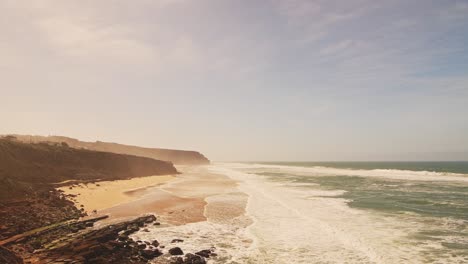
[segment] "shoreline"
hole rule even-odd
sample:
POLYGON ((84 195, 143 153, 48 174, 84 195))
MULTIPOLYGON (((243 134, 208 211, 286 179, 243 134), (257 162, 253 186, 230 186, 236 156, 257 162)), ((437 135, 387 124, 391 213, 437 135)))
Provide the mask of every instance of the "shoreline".
POLYGON ((77 208, 83 208, 86 213, 90 214, 95 210, 99 213, 100 211, 137 200, 141 198, 137 195, 132 195, 132 192, 139 190, 146 189, 158 186, 175 179, 175 175, 157 175, 155 176, 150 176, 140 177, 122 180, 106 181, 97 181, 90 183, 59 187, 58 190, 63 191, 64 194, 71 198, 77 208))
POLYGON ((227 176, 215 172, 204 166, 184 166, 179 169, 184 173, 176 175, 139 177, 126 180, 105 181, 60 187, 55 190, 71 201, 75 207, 89 212, 95 208, 100 208, 97 212, 68 223, 46 227, 47 232, 34 230, 21 241, 10 243, 6 248, 19 255, 26 261, 54 259, 66 263, 82 263, 67 252, 77 252, 76 257, 82 260, 104 259, 102 255, 114 259, 122 259, 123 263, 207 263, 223 263, 229 260, 245 259, 245 255, 251 248, 254 241, 246 234, 248 226, 253 223, 246 211, 248 196, 240 191, 238 182, 227 176), (97 246, 96 241, 104 241, 104 247, 97 246), (136 255, 138 262, 130 262, 136 255), (152 221, 141 220, 151 216, 152 221), (91 219, 100 219, 88 224, 91 219))

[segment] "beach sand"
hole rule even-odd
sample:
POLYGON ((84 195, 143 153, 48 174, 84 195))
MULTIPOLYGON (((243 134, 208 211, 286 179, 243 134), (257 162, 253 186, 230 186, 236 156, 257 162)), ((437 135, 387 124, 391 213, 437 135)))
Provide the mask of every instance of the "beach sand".
MULTIPOLYGON (((95 226, 100 227, 118 222, 125 221, 146 214, 155 214, 160 224, 150 225, 130 236, 135 241, 152 241, 156 239, 163 245, 171 246, 174 239, 183 239, 176 245, 186 252, 196 252, 202 249, 216 248, 216 252, 220 255, 217 260, 209 259, 215 263, 223 263, 232 258, 235 259, 241 253, 247 255, 252 244, 252 239, 245 229, 252 224, 252 219, 246 215, 247 195, 239 190, 237 182, 228 177, 211 171, 212 166, 178 166, 177 170, 183 173, 175 176, 157 176, 138 178, 123 181, 99 182, 69 189, 65 187, 61 188, 66 194, 76 194, 75 201, 78 207, 83 205, 86 211, 91 212, 90 216, 103 215, 109 215, 108 219, 97 222, 95 226), (97 214, 91 213, 94 209, 98 210, 97 214)), ((165 257, 153 263, 164 263, 165 257)))
POLYGON ((75 199, 75 205, 79 208, 83 207, 88 214, 95 210, 99 211, 104 209, 131 202, 139 199, 138 195, 132 195, 132 193, 136 193, 140 190, 160 185, 176 178, 170 174, 165 176, 153 176, 134 178, 126 180, 104 181, 94 183, 80 184, 78 186, 58 188, 68 195, 76 195, 75 199))
POLYGON ((77 195, 73 199, 78 208, 84 208, 87 213, 92 216, 97 215, 92 211, 96 210, 98 215, 110 215, 109 219, 101 222, 105 223, 125 220, 129 218, 151 213, 156 214, 165 224, 176 225, 205 221, 209 218, 217 219, 225 217, 231 218, 245 214, 244 204, 234 206, 227 204, 228 202, 215 198, 221 194, 235 190, 237 183, 225 177, 207 172, 202 166, 183 166, 177 168, 184 173, 176 176, 153 176, 134 178, 126 180, 106 181, 84 184, 72 187, 64 187, 58 188, 66 194, 77 195), (223 207, 232 209, 219 215, 215 214, 223 207))

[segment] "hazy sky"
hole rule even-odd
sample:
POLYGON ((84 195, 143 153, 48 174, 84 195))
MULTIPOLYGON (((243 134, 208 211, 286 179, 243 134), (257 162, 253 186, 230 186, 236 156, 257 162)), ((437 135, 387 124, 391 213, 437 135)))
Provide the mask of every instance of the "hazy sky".
POLYGON ((415 0, 369 1, 320 1, 162 0, 107 1, 101 0, 52 1, 0 0, 0 133, 65 135, 91 141, 100 140, 148 146, 199 150, 213 160, 303 160, 468 159, 468 1, 415 0))

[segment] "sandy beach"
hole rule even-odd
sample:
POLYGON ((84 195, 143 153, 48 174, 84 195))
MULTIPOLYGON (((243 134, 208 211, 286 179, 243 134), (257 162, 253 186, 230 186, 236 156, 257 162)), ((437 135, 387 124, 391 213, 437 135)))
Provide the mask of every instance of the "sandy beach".
POLYGON ((158 225, 150 225, 130 236, 135 241, 151 241, 156 239, 163 245, 171 245, 174 239, 182 239, 176 244, 185 252, 195 252, 201 249, 215 248, 219 255, 214 263, 223 263, 228 259, 237 258, 240 252, 248 253, 253 241, 246 231, 247 227, 252 224, 252 219, 246 215, 247 195, 238 189, 238 183, 225 175, 215 173, 211 171, 212 166, 180 166, 176 168, 182 173, 175 176, 156 176, 137 178, 122 181, 100 182, 71 188, 61 188, 65 193, 76 195, 75 200, 77 206, 83 205, 85 209, 91 216, 102 215, 109 215, 108 219, 97 222, 96 227, 129 220, 142 215, 153 214, 157 216, 158 225), (97 209, 97 214, 93 213, 93 209, 97 209))
POLYGON ((154 187, 175 179, 176 176, 168 175, 166 176, 153 176, 134 178, 126 180, 102 181, 94 183, 80 184, 70 187, 62 187, 57 189, 64 191, 65 194, 72 195, 77 195, 74 199, 75 204, 79 208, 83 207, 89 214, 94 210, 100 211, 104 209, 116 206, 120 204, 132 202, 138 199, 138 192, 150 187, 154 187))
POLYGON ((71 188, 65 187, 58 188, 66 194, 75 196, 73 200, 78 208, 83 208, 89 215, 95 215, 94 209, 99 215, 103 214, 111 216, 108 221, 115 221, 150 213, 158 215, 165 224, 176 225, 205 221, 209 218, 214 219, 231 219, 245 214, 245 204, 231 205, 232 201, 220 199, 220 195, 225 193, 236 192, 237 183, 226 177, 208 172, 204 167, 190 166, 182 166, 177 169, 183 173, 176 176, 169 175, 165 176, 153 176, 134 178, 126 180, 106 181, 76 185, 71 188))

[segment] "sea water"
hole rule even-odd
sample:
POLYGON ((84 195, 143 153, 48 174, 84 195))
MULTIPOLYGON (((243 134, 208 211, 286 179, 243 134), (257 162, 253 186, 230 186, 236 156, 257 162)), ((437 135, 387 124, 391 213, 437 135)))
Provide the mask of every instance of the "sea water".
POLYGON ((225 175, 237 181, 240 190, 248 195, 246 214, 254 222, 245 229, 253 244, 245 248, 241 258, 232 259, 231 263, 468 263, 468 162, 343 162, 339 163, 218 163, 207 168, 212 172, 225 175))

